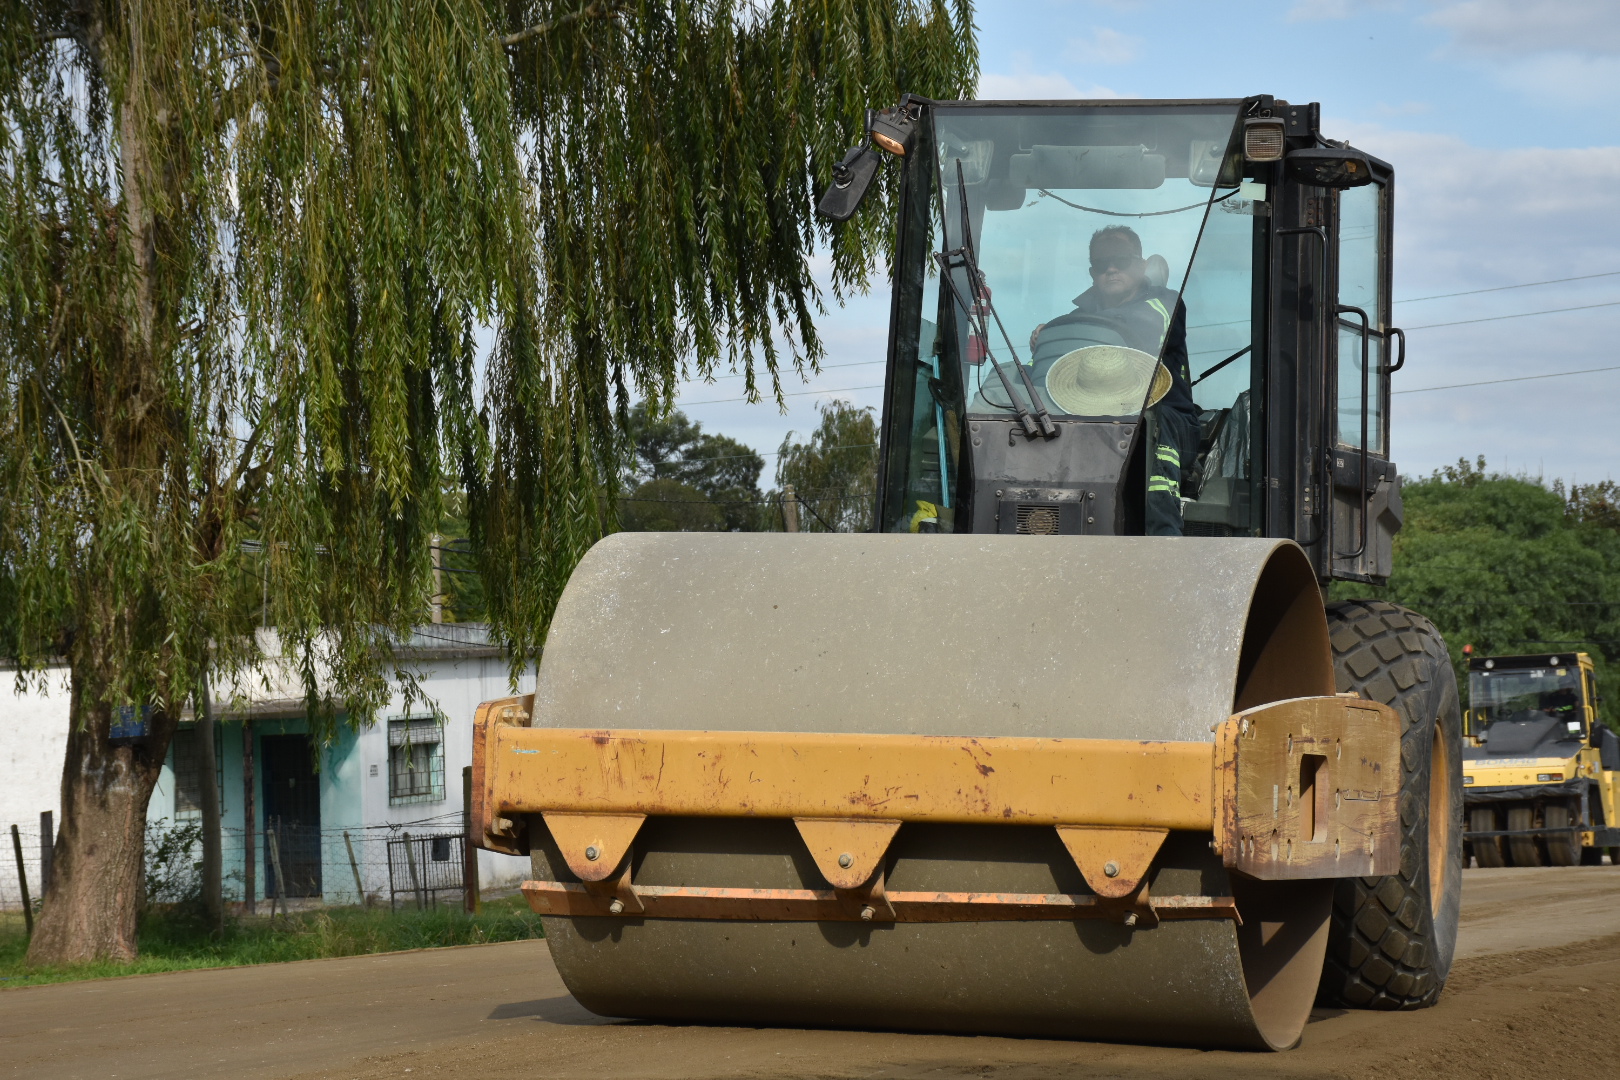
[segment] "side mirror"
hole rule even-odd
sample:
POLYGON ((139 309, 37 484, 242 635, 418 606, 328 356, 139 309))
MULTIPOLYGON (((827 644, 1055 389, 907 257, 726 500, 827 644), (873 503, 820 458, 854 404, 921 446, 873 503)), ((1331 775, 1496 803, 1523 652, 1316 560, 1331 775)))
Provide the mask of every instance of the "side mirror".
POLYGON ((1353 188, 1371 183, 1373 179, 1370 159, 1363 153, 1349 147, 1299 149, 1287 155, 1285 164, 1290 175, 1301 183, 1313 186, 1341 189, 1353 188))
POLYGON ((817 213, 835 222, 843 222, 853 216, 870 188, 879 164, 879 156, 869 147, 857 147, 849 150, 841 161, 833 167, 833 182, 817 205, 817 213))

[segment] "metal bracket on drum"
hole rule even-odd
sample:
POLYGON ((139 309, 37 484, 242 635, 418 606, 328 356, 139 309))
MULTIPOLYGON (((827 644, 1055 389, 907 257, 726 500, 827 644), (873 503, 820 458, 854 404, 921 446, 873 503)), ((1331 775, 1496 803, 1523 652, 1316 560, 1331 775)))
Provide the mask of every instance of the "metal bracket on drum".
POLYGON ((1400 716, 1386 706, 1350 696, 1294 699, 1241 712, 1216 726, 1217 813, 1214 821, 1215 844, 1227 867, 1264 880, 1386 876, 1399 871, 1400 716))
POLYGON ((832 890, 755 889, 636 886, 631 879, 633 855, 631 843, 645 816, 547 812, 543 816, 566 863, 581 883, 526 881, 521 889, 535 911, 542 914, 790 921, 932 922, 1099 918, 1147 930, 1163 919, 1228 918, 1240 922, 1232 897, 1150 896, 1146 875, 1169 829, 1058 827, 1058 833, 1096 895, 887 891, 884 858, 902 822, 795 818, 800 836, 832 890))
POLYGON ((885 892, 885 858, 889 847, 901 824, 898 820, 869 821, 807 818, 795 818, 795 825, 819 870, 832 886, 846 908, 863 921, 896 922, 896 913, 885 892))
MULTIPOLYGON (((953 892, 888 892, 885 896, 893 911, 892 920, 862 920, 859 914, 852 914, 847 901, 834 890, 706 888, 692 887, 634 886, 635 894, 644 906, 643 918, 714 919, 746 921, 913 922, 923 923, 1103 919, 1147 928, 1135 906, 1121 910, 1119 906, 1093 895, 953 892)), ((611 914, 583 885, 549 881, 525 881, 520 890, 538 914, 577 917, 611 914)), ((1227 896, 1172 895, 1152 897, 1147 906, 1154 922, 1170 919, 1227 919, 1241 923, 1234 898, 1227 896)))

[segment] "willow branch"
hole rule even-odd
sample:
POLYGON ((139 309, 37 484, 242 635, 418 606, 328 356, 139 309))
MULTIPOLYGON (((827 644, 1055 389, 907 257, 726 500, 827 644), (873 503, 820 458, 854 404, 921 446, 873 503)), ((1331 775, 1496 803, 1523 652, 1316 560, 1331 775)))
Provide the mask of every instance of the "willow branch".
POLYGON ((72 425, 54 398, 45 387, 43 381, 36 376, 34 381, 56 414, 69 441, 82 485, 86 472, 96 482, 104 496, 110 497, 105 480, 102 476, 99 468, 85 459, 72 429, 72 425))
POLYGON ((608 0, 607 4, 599 0, 594 1, 580 10, 550 21, 538 23, 500 38, 502 47, 511 48, 533 38, 547 34, 566 25, 588 19, 605 19, 616 18, 628 6, 625 0, 608 0))

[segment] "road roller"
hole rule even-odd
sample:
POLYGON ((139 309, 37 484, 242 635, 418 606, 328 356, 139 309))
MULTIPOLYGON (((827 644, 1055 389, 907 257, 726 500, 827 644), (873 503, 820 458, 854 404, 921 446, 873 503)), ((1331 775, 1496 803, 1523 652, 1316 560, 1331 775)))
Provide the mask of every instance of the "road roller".
POLYGON ((1620 737, 1598 717, 1595 666, 1587 652, 1553 654, 1469 657, 1469 706, 1464 715, 1462 757, 1465 814, 1468 818, 1464 841, 1481 867, 1600 865, 1605 848, 1620 866, 1620 737))
POLYGON ((937 101, 911 96, 866 116, 870 142, 846 154, 818 208, 835 222, 853 219, 875 181, 896 196, 886 383, 870 533, 610 534, 585 555, 559 599, 531 693, 483 703, 476 712, 471 842, 533 859, 524 894, 542 920, 558 973, 582 1006, 607 1016, 752 1025, 841 1026, 1285 1050, 1299 1041, 1313 1005, 1399 1009, 1434 1003, 1452 960, 1461 874, 1460 707, 1444 643, 1422 616, 1385 602, 1324 600, 1331 581, 1384 582, 1401 516, 1398 475, 1388 453, 1389 378, 1404 364, 1404 335, 1390 323, 1392 167, 1319 131, 1319 107, 1273 99, 1021 102, 937 101))

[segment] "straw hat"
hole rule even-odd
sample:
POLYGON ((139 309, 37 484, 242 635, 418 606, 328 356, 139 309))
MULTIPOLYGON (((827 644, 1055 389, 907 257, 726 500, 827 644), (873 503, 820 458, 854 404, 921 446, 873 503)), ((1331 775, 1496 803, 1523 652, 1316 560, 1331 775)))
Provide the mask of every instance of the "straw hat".
POLYGON ((1150 354, 1123 346, 1097 345, 1073 350, 1053 362, 1046 375, 1046 390, 1054 404, 1065 413, 1086 416, 1110 416, 1135 415, 1146 405, 1156 404, 1171 388, 1170 372, 1150 354))

